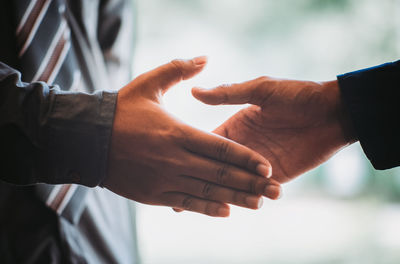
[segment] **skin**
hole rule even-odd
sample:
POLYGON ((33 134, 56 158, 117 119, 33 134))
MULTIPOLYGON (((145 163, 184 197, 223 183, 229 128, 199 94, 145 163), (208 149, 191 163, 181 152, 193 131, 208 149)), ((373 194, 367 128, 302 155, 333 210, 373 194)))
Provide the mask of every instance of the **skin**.
POLYGON ((212 216, 224 217, 229 215, 229 204, 255 209, 260 208, 263 195, 272 199, 279 197, 280 189, 279 183, 269 178, 271 171, 271 167, 268 161, 258 153, 246 147, 220 136, 198 130, 179 121, 166 112, 161 103, 162 96, 171 87, 182 80, 188 79, 199 73, 204 67, 206 63, 206 57, 199 57, 191 60, 176 60, 141 75, 120 90, 118 95, 109 154, 108 175, 103 183, 105 187, 118 194, 132 200, 151 205, 160 205, 173 207, 179 210, 188 210, 212 216))
POLYGON ((340 92, 337 81, 319 82, 279 79, 267 77, 262 77, 239 84, 222 85, 210 90, 206 90, 199 88, 192 88, 192 94, 199 100, 210 105, 229 104, 242 104, 247 103, 252 104, 234 115, 213 132, 237 142, 257 151, 270 161, 273 169, 273 178, 281 183, 287 182, 309 170, 316 167, 327 160, 341 149, 356 141, 355 135, 346 111, 341 103, 340 92))

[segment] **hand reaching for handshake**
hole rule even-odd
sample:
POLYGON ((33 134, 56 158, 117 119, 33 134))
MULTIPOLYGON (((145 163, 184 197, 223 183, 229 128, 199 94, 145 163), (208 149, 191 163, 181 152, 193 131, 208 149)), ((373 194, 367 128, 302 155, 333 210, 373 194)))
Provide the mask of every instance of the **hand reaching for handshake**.
POLYGON ((244 145, 260 153, 271 163, 273 170, 272 178, 281 183, 289 181, 301 174, 323 163, 342 148, 356 141, 356 137, 347 113, 340 101, 340 91, 337 81, 318 82, 278 79, 267 77, 261 77, 241 84, 224 85, 208 90, 193 88, 192 93, 196 98, 205 103, 213 105, 224 104, 243 104, 248 103, 252 105, 237 113, 215 130, 214 132, 222 136, 244 145))
POLYGON ((166 112, 160 104, 163 94, 176 83, 191 78, 202 70, 206 63, 206 57, 200 57, 190 60, 175 60, 139 76, 120 90, 118 95, 109 154, 108 174, 103 183, 104 187, 122 196, 145 204, 169 206, 179 210, 189 210, 212 216, 229 216, 229 204, 255 209, 262 205, 262 195, 276 200, 280 194, 280 186, 278 182, 268 177, 271 175, 271 165, 263 156, 245 146, 218 135, 204 132, 189 126, 177 120, 166 112))
POLYGON ((212 216, 229 216, 229 204, 255 209, 261 208, 262 196, 277 199, 281 194, 280 184, 286 182, 324 162, 342 148, 357 140, 347 113, 341 104, 339 87, 337 81, 317 82, 280 79, 264 77, 238 84, 222 85, 210 90, 192 88, 192 95, 202 102, 213 105, 226 104, 252 104, 230 118, 211 134, 193 128, 175 119, 164 110, 160 103, 163 94, 171 87, 180 81, 193 77, 203 69, 206 63, 206 57, 200 57, 190 60, 175 60, 140 76, 119 91, 113 128, 109 162, 108 176, 104 182, 104 186, 116 193, 130 199, 146 204, 170 206, 176 211, 189 210, 212 216))

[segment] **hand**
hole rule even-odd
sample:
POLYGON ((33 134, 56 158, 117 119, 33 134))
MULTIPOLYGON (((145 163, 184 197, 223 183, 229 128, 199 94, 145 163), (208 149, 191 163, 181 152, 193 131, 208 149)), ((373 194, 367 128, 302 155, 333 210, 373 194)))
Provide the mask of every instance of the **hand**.
POLYGON ((254 104, 237 113, 215 130, 216 133, 246 146, 258 152, 271 162, 273 170, 273 178, 282 183, 286 182, 324 162, 343 147, 355 141, 354 133, 347 115, 341 104, 339 88, 336 81, 318 83, 318 82, 277 79, 266 77, 262 77, 257 79, 239 84, 223 85, 211 90, 206 90, 198 88, 193 88, 192 93, 196 98, 205 103, 214 105, 221 104, 242 104, 247 103, 254 104))
POLYGON ((109 156, 108 175, 103 184, 107 188, 114 192, 127 198, 143 203, 154 205, 162 205, 201 213, 212 216, 229 216, 228 203, 254 209, 260 208, 262 201, 261 194, 273 199, 279 197, 280 187, 276 181, 267 178, 271 170, 270 165, 267 160, 257 153, 245 147, 217 135, 206 133, 191 127, 175 119, 164 110, 160 104, 163 94, 172 86, 182 80, 190 78, 197 74, 202 70, 206 63, 206 57, 199 57, 192 60, 176 60, 143 74, 121 89, 118 95, 109 156))

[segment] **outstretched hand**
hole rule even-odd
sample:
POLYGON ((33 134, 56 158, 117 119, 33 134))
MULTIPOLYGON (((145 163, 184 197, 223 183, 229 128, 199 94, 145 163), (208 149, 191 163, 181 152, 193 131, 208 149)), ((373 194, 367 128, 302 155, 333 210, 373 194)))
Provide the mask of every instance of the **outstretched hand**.
POLYGON ((163 94, 171 87, 180 81, 188 79, 199 73, 206 64, 206 57, 200 57, 190 60, 176 60, 141 75, 120 90, 118 95, 109 156, 108 176, 103 183, 105 187, 118 194, 130 199, 146 204, 170 206, 180 210, 189 210, 213 216, 229 216, 229 204, 255 209, 260 208, 262 201, 262 195, 275 199, 279 196, 281 186, 275 181, 268 178, 271 172, 270 164, 264 157, 246 147, 217 135, 204 132, 189 126, 177 120, 167 113, 160 104, 163 94))
POLYGON ((355 137, 346 113, 341 104, 339 88, 337 81, 325 82, 317 82, 277 79, 265 77, 238 84, 223 85, 210 90, 192 88, 192 94, 199 100, 210 105, 229 104, 241 104, 248 103, 253 104, 233 116, 214 131, 216 133, 246 146, 260 153, 271 163, 273 170, 272 178, 282 183, 286 182, 324 162, 343 147, 355 141, 355 137))

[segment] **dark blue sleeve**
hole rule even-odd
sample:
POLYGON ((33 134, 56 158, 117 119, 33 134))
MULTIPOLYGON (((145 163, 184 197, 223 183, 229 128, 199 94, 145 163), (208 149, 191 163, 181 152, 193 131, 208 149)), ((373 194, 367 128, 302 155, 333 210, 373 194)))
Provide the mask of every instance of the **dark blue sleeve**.
POLYGON ((0 180, 19 185, 42 183, 58 184, 67 183, 76 183, 91 187, 99 185, 105 177, 112 126, 117 96, 117 92, 101 91, 91 94, 63 91, 57 86, 50 86, 43 82, 23 83, 19 72, 0 62, 0 180))
POLYGON ((354 128, 364 152, 376 169, 386 169, 395 167, 400 165, 400 60, 366 69, 348 73, 337 76, 341 92, 342 99, 350 115, 354 128))

